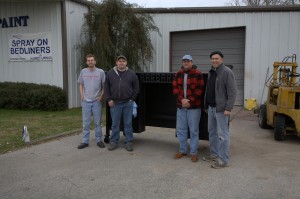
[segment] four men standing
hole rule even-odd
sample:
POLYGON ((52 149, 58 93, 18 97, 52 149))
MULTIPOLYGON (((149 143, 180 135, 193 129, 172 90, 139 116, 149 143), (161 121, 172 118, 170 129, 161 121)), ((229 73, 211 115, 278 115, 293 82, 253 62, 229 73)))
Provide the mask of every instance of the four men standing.
MULTIPOLYGON (((82 70, 78 79, 80 86, 80 92, 82 100, 83 130, 83 142, 77 147, 80 149, 87 147, 89 141, 90 121, 91 113, 93 113, 95 125, 95 132, 97 145, 101 148, 106 147, 102 141, 101 120, 101 101, 103 97, 103 85, 106 101, 110 108, 112 123, 109 150, 115 150, 118 146, 120 135, 120 125, 122 118, 124 123, 125 143, 125 147, 127 151, 132 151, 133 134, 132 123, 133 103, 139 92, 139 82, 134 71, 127 68, 127 60, 125 56, 121 55, 116 59, 116 66, 107 73, 105 80, 104 71, 95 67, 96 62, 94 55, 86 55, 88 68, 82 70)), ((208 114, 208 127, 210 146, 210 157, 203 157, 204 161, 214 162, 211 168, 223 168, 228 166, 230 137, 228 124, 229 120, 230 112, 233 108, 236 96, 237 88, 233 72, 223 64, 224 55, 219 51, 215 51, 210 54, 212 66, 207 78, 206 93, 204 99, 204 106, 205 110, 208 114)), ((173 92, 177 97, 176 131, 179 142, 179 152, 175 154, 174 158, 177 159, 187 156, 188 152, 188 131, 190 135, 190 153, 192 162, 198 162, 197 156, 199 139, 199 125, 201 114, 201 97, 204 91, 204 81, 202 73, 194 67, 191 55, 185 55, 182 59, 183 68, 177 72, 175 77, 172 83, 173 87, 173 92)))

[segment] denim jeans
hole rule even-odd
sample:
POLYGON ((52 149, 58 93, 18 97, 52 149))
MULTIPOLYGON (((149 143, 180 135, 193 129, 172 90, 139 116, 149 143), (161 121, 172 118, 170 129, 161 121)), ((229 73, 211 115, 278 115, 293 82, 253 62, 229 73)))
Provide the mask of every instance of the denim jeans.
POLYGON ((96 142, 100 142, 102 139, 102 129, 101 125, 102 119, 102 103, 99 101, 95 101, 91 102, 87 101, 84 100, 82 104, 82 108, 83 128, 83 143, 89 143, 90 127, 91 119, 91 115, 93 115, 94 122, 95 128, 95 134, 96 142))
POLYGON ((208 112, 208 128, 209 136, 210 148, 210 152, 211 156, 215 157, 219 157, 223 164, 224 163, 228 163, 229 159, 229 155, 230 137, 228 121, 229 120, 229 116, 225 116, 223 112, 216 112, 216 108, 214 107, 210 107, 209 105, 208 112))
POLYGON ((115 105, 112 107, 110 109, 112 121, 112 125, 111 130, 112 128, 112 133, 110 137, 110 142, 112 142, 116 144, 118 144, 120 137, 120 125, 121 119, 123 116, 124 126, 124 132, 126 137, 125 144, 126 144, 133 141, 133 134, 132 123, 133 105, 133 101, 126 101, 124 102, 115 102, 115 105))
POLYGON ((178 108, 177 110, 176 127, 176 131, 180 146, 180 150, 178 150, 182 153, 187 153, 188 147, 187 141, 188 139, 188 128, 190 132, 190 154, 192 155, 196 155, 198 150, 199 136, 199 125, 201 114, 201 109, 194 109, 178 108))

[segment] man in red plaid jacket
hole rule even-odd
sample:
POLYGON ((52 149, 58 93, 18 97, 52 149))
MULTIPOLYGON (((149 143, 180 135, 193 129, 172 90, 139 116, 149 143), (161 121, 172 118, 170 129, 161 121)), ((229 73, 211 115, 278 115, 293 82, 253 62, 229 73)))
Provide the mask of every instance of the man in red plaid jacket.
POLYGON ((176 131, 179 142, 180 147, 179 152, 175 154, 174 159, 179 159, 183 157, 187 156, 188 144, 187 145, 188 133, 188 129, 190 133, 190 146, 191 162, 197 162, 198 160, 197 153, 198 149, 199 135, 199 125, 201 114, 201 97, 204 91, 204 81, 202 73, 198 70, 193 67, 192 55, 183 55, 182 62, 183 66, 181 70, 177 72, 175 77, 172 83, 173 85, 173 94, 177 96, 177 104, 176 127, 176 131))

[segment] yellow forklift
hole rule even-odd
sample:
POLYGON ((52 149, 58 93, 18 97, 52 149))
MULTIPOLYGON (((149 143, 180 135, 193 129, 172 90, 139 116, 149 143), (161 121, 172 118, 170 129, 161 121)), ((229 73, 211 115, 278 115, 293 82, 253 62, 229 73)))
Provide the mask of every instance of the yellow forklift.
POLYGON ((260 105, 258 117, 259 125, 262 128, 274 128, 274 136, 275 140, 279 141, 283 141, 287 135, 296 135, 300 138, 300 81, 299 74, 296 70, 298 66, 296 60, 296 55, 294 55, 285 57, 281 62, 274 62, 273 66, 274 68, 274 73, 265 84, 268 88, 268 93, 267 100, 265 104, 260 105))

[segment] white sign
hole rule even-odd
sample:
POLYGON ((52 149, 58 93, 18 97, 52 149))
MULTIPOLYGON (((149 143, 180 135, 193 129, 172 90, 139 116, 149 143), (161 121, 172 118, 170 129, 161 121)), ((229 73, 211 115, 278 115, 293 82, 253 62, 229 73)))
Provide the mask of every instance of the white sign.
POLYGON ((9 43, 9 60, 12 61, 47 61, 52 60, 51 38, 51 33, 49 32, 46 32, 42 33, 31 33, 13 34, 10 36, 9 43))

